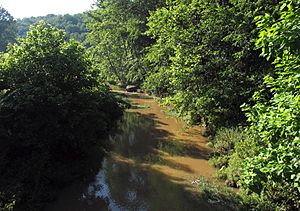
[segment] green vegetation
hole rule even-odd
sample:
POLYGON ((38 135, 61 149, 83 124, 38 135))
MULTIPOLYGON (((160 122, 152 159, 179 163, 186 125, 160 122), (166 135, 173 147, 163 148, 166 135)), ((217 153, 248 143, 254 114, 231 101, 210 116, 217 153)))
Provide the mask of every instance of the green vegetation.
POLYGON ((28 32, 31 25, 37 25, 40 21, 44 21, 49 24, 59 29, 66 31, 66 36, 67 34, 68 39, 73 38, 78 41, 83 42, 86 40, 86 35, 88 31, 85 22, 84 22, 86 18, 86 14, 82 13, 84 14, 80 14, 70 15, 69 14, 63 15, 58 15, 50 14, 45 16, 33 17, 19 19, 16 21, 17 31, 18 35, 23 38, 26 37, 26 33, 28 32))
POLYGON ((4 9, 0 4, 0 52, 5 52, 7 47, 8 43, 14 42, 16 38, 16 24, 13 18, 6 9, 4 9))
POLYGON ((262 56, 272 61, 277 71, 264 77, 264 88, 255 93, 253 97, 255 104, 254 106, 248 105, 244 106, 248 121, 250 127, 245 128, 246 131, 242 133, 235 131, 236 136, 243 134, 244 137, 237 139, 227 139, 230 141, 219 140, 218 133, 215 139, 214 149, 219 152, 213 159, 217 165, 226 165, 219 174, 223 177, 227 177, 232 183, 237 183, 250 193, 258 194, 276 205, 276 209, 281 210, 298 210, 300 207, 300 200, 299 196, 300 188, 299 184, 300 174, 299 164, 300 160, 299 153, 300 140, 299 127, 300 120, 299 79, 299 31, 298 26, 300 22, 300 13, 299 1, 284 1, 277 7, 278 15, 266 14, 261 16, 257 16, 255 20, 259 31, 259 37, 256 41, 257 47, 262 49, 262 56), (235 143, 230 146, 230 150, 220 154, 219 146, 226 146, 231 143, 235 143))
POLYGON ((300 82, 299 75, 300 55, 299 46, 300 2, 296 0, 280 4, 280 17, 268 15, 257 17, 257 24, 260 31, 260 35, 257 41, 258 47, 262 48, 262 55, 274 61, 273 63, 276 67, 276 75, 265 77, 266 90, 263 90, 255 94, 254 98, 256 102, 255 106, 251 107, 245 108, 250 126, 249 131, 254 136, 253 141, 257 142, 259 146, 259 152, 253 157, 246 159, 243 167, 242 184, 247 188, 257 193, 265 193, 274 201, 282 203, 290 209, 300 209, 300 106, 300 82), (266 97, 262 92, 269 92, 270 96, 266 97))
POLYGON ((149 19, 147 34, 156 39, 156 43, 150 48, 146 58, 150 62, 153 69, 146 81, 145 88, 154 94, 166 97, 165 102, 175 105, 174 110, 181 116, 191 123, 204 123, 210 133, 214 133, 216 128, 233 126, 244 123, 246 119, 240 107, 245 102, 250 103, 254 91, 259 89, 262 83, 263 77, 266 73, 272 70, 270 63, 259 57, 260 52, 255 50, 253 40, 257 35, 253 17, 257 14, 264 13, 271 9, 273 5, 268 1, 255 2, 251 1, 236 1, 224 2, 205 0, 179 1, 167 1, 167 6, 156 11, 149 19))
POLYGON ((165 1, 161 0, 137 0, 133 1, 129 0, 98 0, 96 2, 97 8, 89 14, 90 19, 87 25, 91 31, 88 35, 88 40, 91 46, 91 50, 95 66, 101 74, 102 78, 111 82, 114 81, 121 84, 133 84, 140 85, 145 79, 147 71, 147 65, 143 59, 145 55, 145 48, 152 44, 153 40, 144 34, 147 29, 146 23, 151 11, 152 11, 159 7, 165 1))
MULTIPOLYGON (((300 204, 300 56, 300 0, 294 0, 224 0, 220 1, 204 0, 97 0, 95 9, 87 14, 87 29, 83 23, 83 15, 48 16, 18 20, 19 33, 23 37, 28 26, 42 19, 53 25, 67 30, 68 35, 44 23, 32 28, 24 39, 19 39, 17 44, 9 46, 7 53, 0 56, 0 148, 2 152, 0 162, 0 209, 10 209, 13 204, 18 209, 24 209, 24 203, 31 204, 41 199, 46 200, 47 196, 41 196, 44 189, 56 187, 70 179, 69 172, 73 171, 71 163, 85 156, 88 147, 96 143, 103 149, 107 144, 102 141, 114 123, 122 114, 122 104, 99 80, 121 85, 135 85, 160 98, 164 104, 170 104, 174 114, 181 117, 191 124, 203 124, 206 128, 206 134, 210 135, 211 145, 214 151, 211 162, 220 169, 218 174, 228 185, 241 188, 241 195, 213 193, 213 197, 235 198, 239 202, 233 202, 233 209, 266 210, 300 210, 300 204), (70 37, 83 41, 87 36, 88 51, 70 37)), ((2 8, 0 21, 1 51, 5 51, 7 43, 14 40, 14 19, 2 8)), ((180 152, 188 149, 161 143, 159 147, 180 152)))
POLYGON ((231 0, 227 1, 193 0, 184 1, 180 0, 169 1, 154 6, 144 7, 144 1, 102 1, 97 1, 98 9, 92 12, 93 22, 89 26, 91 32, 89 39, 93 46, 92 51, 102 78, 125 84, 133 83, 141 85, 149 92, 162 98, 164 104, 171 104, 174 112, 192 124, 203 124, 211 136, 214 153, 212 162, 221 169, 218 175, 227 180, 228 185, 240 187, 251 196, 261 197, 260 200, 267 200, 279 209, 299 209, 299 159, 299 110, 299 30, 299 2, 295 0, 291 1, 247 1, 231 0), (139 16, 141 9, 147 9, 143 16, 139 16))
POLYGON ((0 208, 5 210, 5 203, 15 201, 15 210, 40 210, 44 203, 53 197, 55 192, 82 174, 85 159, 90 148, 96 146, 100 149, 105 149, 108 145, 106 138, 115 121, 122 115, 122 103, 109 93, 108 88, 98 82, 97 75, 91 68, 91 63, 84 47, 72 39, 68 42, 64 32, 41 21, 36 27, 32 26, 24 39, 18 39, 18 43, 10 46, 7 53, 3 55, 0 65, 0 76, 5 88, 2 92, 0 98, 0 148, 1 152, 0 167, 0 191, 3 195, 4 201, 0 208))
POLYGON ((271 211, 276 210, 276 207, 269 201, 265 198, 259 197, 256 195, 249 195, 242 193, 237 193, 230 189, 212 181, 208 181, 207 179, 203 178, 199 178, 196 182, 198 185, 199 190, 204 198, 208 201, 213 204, 218 204, 222 206, 222 210, 250 210, 257 211, 255 210, 264 211, 271 211))
POLYGON ((223 128, 218 130, 215 136, 212 141, 213 154, 210 161, 214 166, 220 169, 217 173, 217 176, 222 179, 226 180, 227 186, 236 187, 240 186, 239 182, 242 171, 241 166, 243 162, 247 157, 251 158, 257 154, 259 150, 256 142, 253 142, 253 136, 242 129, 244 128, 223 128))

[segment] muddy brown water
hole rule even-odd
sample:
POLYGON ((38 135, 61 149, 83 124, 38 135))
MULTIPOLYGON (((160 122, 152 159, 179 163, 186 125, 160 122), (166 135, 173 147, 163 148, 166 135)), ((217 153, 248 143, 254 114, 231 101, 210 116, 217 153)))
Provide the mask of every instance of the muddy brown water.
POLYGON ((114 146, 112 152, 104 159, 102 163, 98 163, 98 171, 89 175, 84 179, 75 183, 61 192, 56 201, 46 207, 45 211, 99 211, 104 210, 121 211, 125 210, 150 211, 214 210, 219 210, 201 196, 192 182, 201 176, 209 178, 213 175, 214 169, 208 163, 208 156, 211 150, 206 146, 207 140, 201 134, 201 128, 192 128, 186 129, 183 122, 166 115, 163 110, 154 100, 142 95, 129 94, 129 98, 134 106, 126 112, 122 120, 119 124, 119 130, 109 138, 114 146))

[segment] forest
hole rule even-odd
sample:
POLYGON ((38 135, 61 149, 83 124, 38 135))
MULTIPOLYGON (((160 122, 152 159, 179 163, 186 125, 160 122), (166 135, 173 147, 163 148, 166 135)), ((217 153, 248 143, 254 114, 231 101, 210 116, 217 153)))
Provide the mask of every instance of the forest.
POLYGON ((83 43, 85 41, 88 30, 84 22, 84 19, 86 15, 82 13, 83 14, 68 15, 70 14, 62 15, 57 15, 51 14, 44 16, 36 17, 32 17, 20 19, 17 19, 16 24, 17 32, 18 36, 22 37, 26 37, 26 33, 29 31, 29 27, 32 25, 38 24, 42 20, 51 25, 59 29, 61 29, 65 31, 68 39, 73 38, 83 43))
POLYGON ((205 128, 203 135, 207 137, 213 152, 210 157, 210 163, 218 169, 216 176, 228 186, 239 189, 241 203, 251 203, 249 210, 300 210, 300 15, 300 0, 294 0, 217 0, 96 0, 94 9, 86 13, 75 15, 53 15, 15 20, 4 8, 0 7, 0 91, 0 210, 41 210, 46 203, 52 200, 61 185, 66 185, 82 174, 78 169, 87 160, 89 148, 98 145, 104 155, 110 144, 106 141, 108 135, 129 105, 126 100, 110 91, 108 84, 123 87, 132 85, 155 97, 161 105, 170 107, 171 114, 183 120, 190 125, 199 125, 205 128))

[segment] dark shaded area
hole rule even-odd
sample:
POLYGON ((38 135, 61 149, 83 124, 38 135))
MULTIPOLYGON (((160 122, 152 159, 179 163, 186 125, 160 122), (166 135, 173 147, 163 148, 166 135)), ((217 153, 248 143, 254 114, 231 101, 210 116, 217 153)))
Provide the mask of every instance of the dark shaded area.
POLYGON ((160 141, 158 147, 161 150, 170 154, 170 155, 185 156, 183 155, 198 159, 204 159, 208 160, 209 156, 209 154, 207 151, 207 149, 201 148, 200 147, 195 145, 195 144, 190 143, 186 143, 186 141, 182 140, 171 140, 166 141, 160 141))
POLYGON ((188 172, 193 173, 193 171, 186 165, 164 159, 162 155, 166 153, 172 156, 184 156, 199 159, 209 160, 209 154, 207 150, 193 144, 186 140, 174 139, 170 140, 170 138, 175 137, 175 134, 169 132, 169 131, 158 129, 158 126, 165 123, 159 121, 154 113, 147 114, 143 114, 136 112, 138 113, 126 113, 124 122, 120 126, 122 133, 114 138, 115 144, 115 149, 114 151, 124 157, 132 159, 138 164, 159 164, 168 166, 175 169, 179 169, 188 172), (127 124, 129 120, 131 123, 127 124), (139 126, 143 125, 143 127, 139 126))
POLYGON ((41 210, 45 202, 50 201, 60 189, 88 172, 89 168, 87 160, 89 148, 99 148, 100 160, 108 146, 107 137, 112 128, 121 117, 123 113, 122 101, 118 99, 102 84, 98 83, 96 78, 91 76, 91 64, 87 61, 85 48, 76 42, 66 42, 66 37, 58 29, 44 23, 35 27, 32 27, 26 38, 18 40, 18 44, 9 50, 1 62, 0 79, 10 88, 0 93, 0 210, 12 201, 15 201, 14 210, 28 211, 41 210))

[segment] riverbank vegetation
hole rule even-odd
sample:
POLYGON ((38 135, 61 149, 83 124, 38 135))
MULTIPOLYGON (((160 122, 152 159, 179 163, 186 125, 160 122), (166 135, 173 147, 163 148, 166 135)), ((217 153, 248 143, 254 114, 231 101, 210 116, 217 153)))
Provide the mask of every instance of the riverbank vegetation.
POLYGON ((298 210, 300 205, 299 190, 299 164, 300 160, 299 153, 299 101, 299 54, 298 37, 294 35, 299 31, 298 27, 300 19, 299 12, 299 1, 291 1, 279 4, 276 15, 266 14, 255 18, 256 23, 259 31, 259 36, 256 42, 256 46, 262 50, 262 54, 267 60, 271 60, 275 68, 275 72, 264 77, 264 88, 256 92, 253 96, 255 103, 253 106, 244 104, 243 109, 246 114, 249 127, 246 127, 245 138, 235 141, 236 144, 231 146, 233 153, 225 153, 229 158, 228 166, 225 171, 232 172, 236 172, 236 180, 238 184, 247 190, 259 194, 278 205, 278 209, 285 210, 298 210))
MULTIPOLYGON (((160 97, 165 104, 172 105, 173 112, 190 124, 200 124, 204 126, 214 152, 211 161, 219 170, 218 175, 225 180, 228 186, 239 187, 244 195, 258 202, 267 202, 273 205, 263 206, 267 210, 300 210, 300 129, 300 99, 299 95, 300 83, 299 70, 300 60, 299 50, 300 0, 275 0, 253 1, 226 0, 221 1, 203 0, 124 0, 96 0, 95 9, 87 14, 87 25, 89 32, 87 36, 88 55, 79 44, 72 40, 65 42, 62 33, 48 26, 38 26, 16 45, 10 47, 7 54, 1 55, 1 81, 6 87, 1 92, 0 116, 1 120, 0 129, 4 146, 13 146, 13 152, 5 151, 4 156, 11 156, 17 153, 28 155, 29 162, 35 162, 39 165, 48 165, 55 156, 59 156, 52 147, 62 144, 72 157, 74 152, 80 154, 85 134, 90 134, 88 140, 95 141, 95 137, 105 135, 114 121, 122 114, 119 101, 98 81, 107 81, 114 84, 125 85, 134 85, 153 95, 160 97), (36 162, 32 153, 41 153, 45 142, 48 146, 45 161, 36 162), (88 126, 92 125, 101 125, 101 130, 88 126), (82 133, 77 128, 84 128, 86 133, 82 133), (34 144, 36 150, 28 152, 34 144), (38 38, 42 42, 33 42, 38 38)), ((22 183, 8 183, 17 189, 24 188, 22 183)), ((26 168, 23 164, 16 168, 26 168)), ((37 178, 37 191, 40 183, 37 178)))
POLYGON ((96 146, 103 151, 108 145, 106 137, 116 121, 121 117, 123 110, 122 102, 109 92, 106 86, 98 82, 97 73, 93 71, 89 57, 84 47, 74 40, 67 41, 66 33, 40 21, 39 25, 31 27, 25 38, 19 38, 17 43, 8 47, 7 53, 1 55, 0 73, 2 86, 0 100, 0 144, 1 156, 0 163, 1 209, 8 210, 5 204, 15 203, 14 210, 41 210, 43 205, 54 197, 55 192, 65 185, 82 175, 89 149, 96 146))
POLYGON ((94 22, 89 25, 91 31, 90 38, 94 47, 93 52, 95 57, 99 59, 106 57, 98 67, 103 77, 121 84, 131 83, 142 87, 149 93, 161 97, 165 104, 171 104, 175 113, 191 124, 203 124, 206 128, 206 135, 210 136, 214 153, 212 161, 220 170, 219 174, 229 186, 239 187, 249 195, 256 196, 268 201, 279 209, 296 210, 300 207, 299 190, 299 110, 299 45, 298 41, 299 9, 299 0, 275 1, 241 1, 179 0, 162 2, 146 1, 98 1, 96 9, 92 14, 94 22), (112 18, 111 14, 118 14, 117 18, 112 18), (157 7, 146 6, 152 4, 157 7), (111 46, 108 51, 107 46, 111 46))

